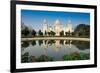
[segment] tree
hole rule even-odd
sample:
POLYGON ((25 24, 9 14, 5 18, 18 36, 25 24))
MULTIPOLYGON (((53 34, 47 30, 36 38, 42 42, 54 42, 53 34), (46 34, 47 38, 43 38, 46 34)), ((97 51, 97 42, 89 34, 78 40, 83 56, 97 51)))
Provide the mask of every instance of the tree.
POLYGON ((53 31, 52 31, 49 33, 53 36, 55 36, 56 33, 53 31))
POLYGON ((21 34, 25 36, 28 36, 29 34, 30 33, 28 28, 26 26, 25 29, 21 30, 21 34))
POLYGON ((79 24, 76 28, 74 32, 76 36, 87 37, 91 36, 90 35, 90 25, 83 24, 79 24))
POLYGON ((65 35, 69 37, 71 34, 71 32, 69 31, 64 33, 67 34, 65 35))
POLYGON ((66 36, 68 36, 68 32, 65 32, 66 36))
POLYGON ((88 35, 86 36, 90 37, 90 26, 88 24, 85 28, 85 35, 88 35))
POLYGON ((47 32, 45 30, 45 35, 47 35, 47 32))
POLYGON ((64 36, 64 32, 63 29, 60 33, 60 36, 64 36))
POLYGON ((40 29, 38 33, 40 35, 38 36, 43 36, 43 31, 42 33, 40 29))
POLYGON ((33 28, 32 33, 33 34, 31 35, 36 36, 36 32, 33 28))
POLYGON ((51 32, 48 32, 49 37, 51 34, 51 32))

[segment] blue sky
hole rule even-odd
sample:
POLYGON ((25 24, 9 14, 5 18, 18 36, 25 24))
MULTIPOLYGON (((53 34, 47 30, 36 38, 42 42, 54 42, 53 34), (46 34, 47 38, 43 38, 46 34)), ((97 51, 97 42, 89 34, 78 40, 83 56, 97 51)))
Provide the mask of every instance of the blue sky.
POLYGON ((21 14, 22 22, 24 22, 25 25, 30 26, 30 25, 36 30, 42 29, 43 21, 45 19, 47 19, 49 27, 50 26, 52 26, 56 20, 57 19, 59 19, 63 27, 64 26, 68 23, 68 22, 70 19, 73 27, 74 27, 79 24, 85 24, 90 25, 90 13, 86 13, 72 12, 62 12, 50 11, 46 11, 32 10, 21 10, 21 14))

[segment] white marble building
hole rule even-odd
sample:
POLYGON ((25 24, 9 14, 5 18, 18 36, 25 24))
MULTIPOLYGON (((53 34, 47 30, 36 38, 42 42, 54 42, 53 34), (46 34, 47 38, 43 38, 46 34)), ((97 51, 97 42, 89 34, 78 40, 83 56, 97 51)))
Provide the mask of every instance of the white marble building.
POLYGON ((62 26, 62 25, 59 19, 56 20, 52 26, 49 26, 49 25, 46 19, 44 19, 43 24, 43 33, 45 36, 45 33, 52 31, 53 31, 57 34, 54 35, 59 36, 60 36, 60 32, 63 31, 64 31, 64 35, 66 35, 65 32, 69 32, 72 33, 74 31, 70 20, 68 22, 66 25, 67 26, 62 26))

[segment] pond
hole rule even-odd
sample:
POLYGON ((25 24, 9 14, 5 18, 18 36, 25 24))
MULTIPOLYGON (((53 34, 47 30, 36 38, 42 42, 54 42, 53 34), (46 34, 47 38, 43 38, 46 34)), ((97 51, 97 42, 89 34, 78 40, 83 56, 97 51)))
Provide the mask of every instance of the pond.
POLYGON ((67 40, 34 40, 30 41, 22 41, 21 44, 21 62, 24 63, 37 62, 41 62, 56 61, 69 61, 82 60, 86 60, 90 59, 90 42, 88 41, 83 41, 67 40))

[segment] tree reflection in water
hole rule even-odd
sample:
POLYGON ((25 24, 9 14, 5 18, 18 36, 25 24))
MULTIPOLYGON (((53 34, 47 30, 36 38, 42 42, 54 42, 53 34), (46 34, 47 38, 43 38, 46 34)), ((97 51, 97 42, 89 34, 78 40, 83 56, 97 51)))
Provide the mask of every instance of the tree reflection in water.
POLYGON ((35 46, 36 45, 36 41, 34 40, 31 42, 32 46, 35 46))
POLYGON ((51 45, 55 43, 55 40, 48 40, 48 44, 51 45))
POLYGON ((25 41, 21 42, 21 47, 24 48, 25 48, 29 46, 29 42, 28 41, 25 41))
POLYGON ((43 44, 43 40, 38 40, 39 47, 40 46, 43 44))
POLYGON ((64 45, 64 40, 60 40, 60 44, 64 45))
POLYGON ((88 41, 73 41, 72 44, 73 44, 77 47, 82 50, 87 49, 91 48, 90 47, 90 42, 88 41))

